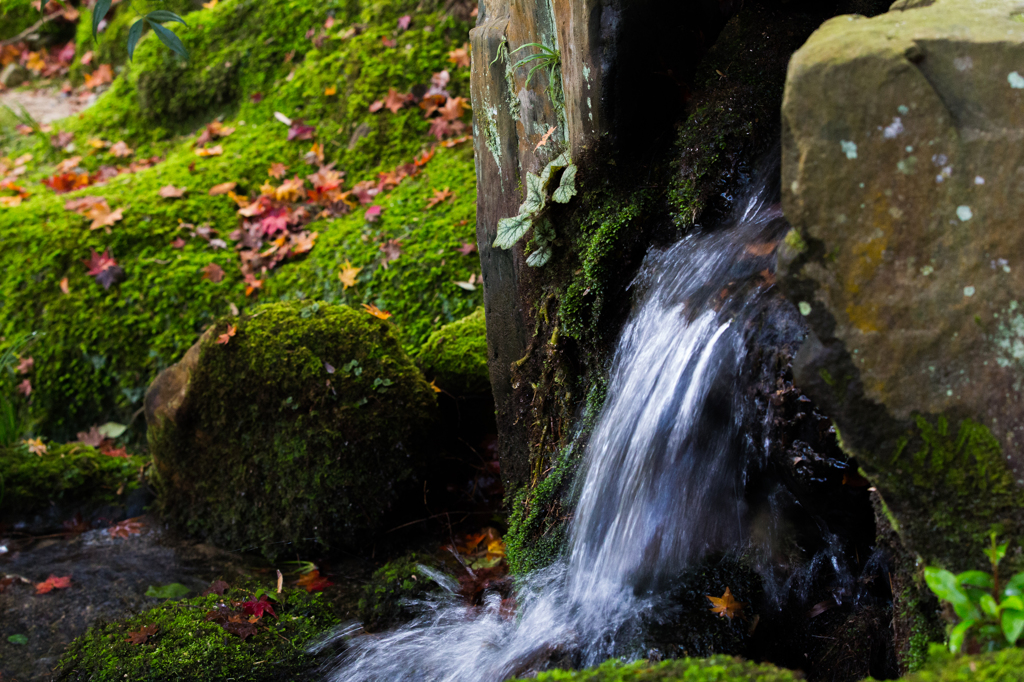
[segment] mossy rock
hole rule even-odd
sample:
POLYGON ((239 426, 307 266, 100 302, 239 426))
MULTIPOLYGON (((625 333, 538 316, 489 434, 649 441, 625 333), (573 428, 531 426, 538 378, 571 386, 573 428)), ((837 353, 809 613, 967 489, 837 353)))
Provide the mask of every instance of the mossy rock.
POLYGON ((654 663, 642 661, 626 664, 614 658, 597 667, 579 671, 554 670, 537 674, 536 682, 750 682, 793 682, 803 678, 800 673, 778 668, 769 664, 760 664, 724 656, 717 656, 705 659, 686 658, 654 663))
POLYGON ((243 639, 226 631, 217 623, 207 619, 207 614, 221 606, 240 612, 237 602, 255 601, 254 587, 231 589, 222 596, 214 594, 176 601, 170 600, 157 607, 123 620, 97 624, 71 643, 59 663, 54 679, 63 682, 122 682, 126 679, 171 681, 198 680, 235 680, 239 682, 257 682, 307 679, 328 654, 317 656, 306 652, 313 639, 339 622, 322 594, 309 594, 301 590, 284 590, 285 603, 271 601, 277 619, 265 613, 255 625, 256 633, 243 639), (156 632, 140 645, 127 642, 129 634, 156 626, 156 632))
POLYGON ((424 375, 444 391, 457 396, 491 393, 487 361, 487 343, 484 310, 481 306, 475 312, 432 333, 417 354, 417 363, 423 371, 424 375))
POLYGON ((907 682, 1018 682, 1024 674, 1024 649, 1014 648, 981 655, 955 657, 944 650, 943 645, 932 645, 929 662, 924 669, 903 678, 907 682))
POLYGON ((403 496, 424 466, 423 436, 435 412, 434 393, 403 350, 390 323, 347 306, 295 302, 268 304, 249 316, 217 322, 187 356, 185 368, 173 368, 157 379, 146 398, 150 446, 162 490, 161 505, 169 520, 222 546, 256 548, 272 559, 284 551, 351 547, 380 527, 390 513, 405 502, 403 496), (231 326, 238 330, 223 343, 217 341, 231 326))
POLYGON ((22 444, 0 449, 0 514, 7 523, 26 524, 34 530, 53 530, 72 517, 75 512, 87 517, 97 510, 118 507, 123 511, 130 506, 132 514, 141 513, 145 495, 140 498, 136 493, 142 489, 142 473, 149 462, 148 458, 138 456, 118 457, 109 456, 92 447, 79 443, 49 444, 45 454, 33 454, 22 444))
POLYGON ((364 596, 358 601, 358 614, 368 632, 378 632, 410 619, 416 615, 411 602, 422 599, 438 588, 437 583, 423 569, 423 565, 433 569, 437 562, 431 557, 423 554, 412 553, 388 563, 377 569, 364 589, 364 596))

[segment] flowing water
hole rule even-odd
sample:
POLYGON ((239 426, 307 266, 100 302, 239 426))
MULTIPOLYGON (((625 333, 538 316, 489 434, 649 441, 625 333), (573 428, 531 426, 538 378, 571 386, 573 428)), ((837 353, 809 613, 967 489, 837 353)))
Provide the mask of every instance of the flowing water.
MULTIPOLYGON (((611 656, 644 656, 643 619, 657 608, 658 596, 672 578, 707 553, 737 549, 745 539, 744 486, 750 439, 742 430, 745 394, 740 373, 747 329, 773 271, 770 244, 777 240, 782 215, 763 189, 748 199, 731 222, 707 235, 691 235, 666 250, 649 253, 635 284, 638 304, 623 331, 613 360, 606 403, 587 443, 566 557, 549 567, 520 578, 512 614, 497 594, 488 595, 480 608, 460 605, 455 584, 444 575, 433 576, 451 597, 421 604, 424 613, 411 623, 380 635, 351 637, 348 647, 326 679, 336 682, 388 680, 498 682, 564 656, 581 665, 592 665, 611 656)), ((336 640, 358 632, 355 626, 333 636, 336 640)))

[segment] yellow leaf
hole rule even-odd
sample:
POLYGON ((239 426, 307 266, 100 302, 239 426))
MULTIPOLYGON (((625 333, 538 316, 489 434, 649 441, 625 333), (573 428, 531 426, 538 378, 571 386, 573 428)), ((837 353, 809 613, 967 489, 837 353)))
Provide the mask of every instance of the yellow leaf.
POLYGON ((362 268, 352 266, 351 261, 346 260, 338 274, 338 276, 345 289, 356 286, 357 282, 357 275, 361 272, 362 268))
POLYGON ((326 96, 332 96, 336 94, 337 90, 336 86, 330 86, 325 89, 324 94, 326 96))
POLYGON ((392 316, 391 312, 384 311, 380 309, 376 306, 372 304, 365 304, 365 303, 361 305, 367 313, 372 315, 380 319, 385 320, 392 316))
POLYGON ((721 617, 726 617, 730 619, 737 615, 742 615, 743 604, 737 601, 732 594, 728 586, 721 598, 718 598, 707 595, 706 597, 713 605, 710 610, 721 617))
POLYGON ((201 157, 218 156, 223 154, 223 149, 221 145, 217 145, 209 148, 204 147, 196 150, 196 155, 201 157))

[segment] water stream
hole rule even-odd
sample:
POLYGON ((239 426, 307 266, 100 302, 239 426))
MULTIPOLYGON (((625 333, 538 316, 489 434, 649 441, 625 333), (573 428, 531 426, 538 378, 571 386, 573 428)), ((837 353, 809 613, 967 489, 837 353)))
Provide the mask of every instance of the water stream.
MULTIPOLYGON (((762 187, 739 206, 733 221, 709 234, 688 236, 668 249, 650 252, 635 283, 637 305, 623 330, 613 360, 606 402, 587 443, 566 556, 551 566, 519 578, 513 610, 496 594, 487 595, 481 608, 462 605, 453 580, 437 573, 433 577, 451 596, 422 604, 423 613, 410 624, 379 635, 351 637, 347 649, 325 679, 335 682, 382 680, 498 682, 567 655, 579 665, 593 665, 611 656, 639 657, 647 654, 643 639, 644 618, 658 607, 659 595, 675 576, 706 554, 739 548, 747 536, 743 489, 751 439, 743 432, 744 394, 740 372, 748 325, 769 282, 773 265, 770 244, 778 239, 781 214, 762 187)), ((334 640, 357 633, 355 627, 334 634, 334 640)))

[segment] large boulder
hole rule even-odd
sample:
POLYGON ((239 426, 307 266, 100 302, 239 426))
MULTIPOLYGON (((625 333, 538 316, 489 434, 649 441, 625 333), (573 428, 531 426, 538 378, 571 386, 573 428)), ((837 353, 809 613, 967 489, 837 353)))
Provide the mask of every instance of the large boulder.
MULTIPOLYGON (((783 208, 794 228, 780 254, 780 282, 814 330, 800 351, 795 372, 800 385, 832 412, 847 450, 856 455, 881 494, 883 508, 910 554, 960 570, 988 565, 980 549, 993 525, 1006 538, 1024 533, 1024 233, 1018 221, 1024 198, 1024 25, 1015 0, 937 1, 930 3, 898 3, 892 12, 876 17, 842 16, 826 22, 791 59, 783 107, 783 208)), ((1016 542, 1008 560, 1019 565, 1024 558, 1016 542)))
POLYGON ((159 375, 145 398, 149 440, 161 489, 161 506, 168 517, 187 530, 230 548, 258 548, 269 557, 318 545, 321 550, 353 545, 379 529, 390 513, 410 499, 404 496, 423 467, 425 434, 435 411, 434 393, 403 350, 390 323, 346 306, 294 302, 265 305, 250 316, 222 321, 213 326, 179 364, 159 375))

